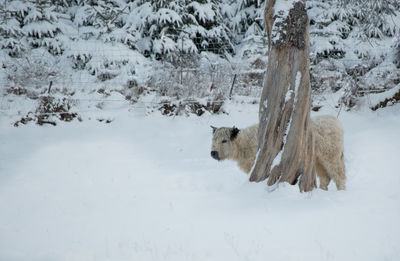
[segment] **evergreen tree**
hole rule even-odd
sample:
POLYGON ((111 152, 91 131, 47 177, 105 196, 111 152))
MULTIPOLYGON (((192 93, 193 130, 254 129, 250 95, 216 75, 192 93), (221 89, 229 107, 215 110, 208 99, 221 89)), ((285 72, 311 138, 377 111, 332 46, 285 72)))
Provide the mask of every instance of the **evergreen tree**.
POLYGON ((363 42, 364 44, 359 45, 360 50, 355 49, 357 55, 361 58, 369 55, 369 51, 379 46, 381 40, 387 37, 393 37, 399 30, 399 26, 394 18, 396 13, 400 8, 400 0, 394 0, 383 1, 377 0, 339 0, 325 1, 312 0, 307 1, 308 11, 311 22, 310 32, 311 38, 311 48, 312 54, 321 57, 343 58, 348 50, 355 50, 349 47, 349 43, 354 44, 354 42, 363 42))
POLYGON ((388 61, 393 59, 389 52, 388 42, 400 31, 399 21, 400 0, 394 0, 383 1, 377 0, 334 0, 328 1, 308 0, 307 4, 310 21, 310 54, 312 70, 311 76, 312 80, 311 84, 314 91, 321 92, 327 89, 337 90, 342 89, 343 93, 341 100, 345 106, 351 107, 357 104, 357 100, 366 93, 375 91, 384 88, 392 88, 396 81, 397 74, 393 64, 388 61))
POLYGON ((8 54, 13 57, 21 54, 26 48, 26 47, 22 39, 24 35, 21 25, 23 22, 23 18, 26 14, 28 10, 28 6, 27 3, 20 1, 12 1, 2 0, 0 3, 0 49, 6 49, 8 54))
POLYGON ((130 14, 126 19, 125 30, 132 34, 133 38, 137 40, 137 47, 143 54, 148 55, 153 54, 156 58, 167 57, 171 59, 175 59, 178 53, 197 53, 203 51, 208 51, 221 54, 227 52, 233 52, 233 47, 230 32, 227 26, 224 25, 219 4, 214 0, 204 0, 192 1, 184 0, 180 1, 164 0, 160 1, 156 0, 148 1, 139 0, 133 2, 130 6, 130 14))
POLYGON ((339 6, 338 0, 333 0, 331 4, 323 1, 312 0, 307 2, 308 12, 310 19, 310 33, 311 55, 313 59, 313 55, 324 58, 324 57, 343 58, 346 51, 345 42, 344 40, 348 38, 352 26, 349 24, 347 19, 351 19, 351 15, 348 11, 341 8, 339 6))
POLYGON ((23 25, 22 29, 26 37, 28 43, 32 48, 45 47, 51 54, 61 54, 63 50, 63 40, 59 37, 62 30, 62 24, 58 23, 58 18, 59 14, 56 10, 56 6, 53 6, 52 1, 48 0, 30 0, 26 1, 28 8, 23 20, 23 25))
POLYGON ((208 51, 219 54, 232 53, 233 49, 232 34, 228 27, 224 24, 220 2, 213 0, 200 0, 196 1, 186 1, 185 9, 186 13, 185 21, 189 22, 183 27, 183 34, 193 41, 199 51, 208 51))
POLYGON ((396 34, 396 30, 399 30, 398 25, 392 18, 400 8, 400 0, 387 0, 383 1, 379 0, 371 0, 367 1, 363 0, 355 0, 348 2, 342 0, 343 9, 350 9, 355 18, 356 23, 360 25, 361 29, 358 35, 361 39, 365 40, 368 38, 375 38, 392 37, 396 34))
POLYGON ((263 17, 264 9, 264 1, 254 0, 239 0, 235 5, 233 13, 232 18, 229 24, 236 36, 235 41, 239 48, 238 52, 242 58, 249 57, 255 54, 265 54, 266 48, 267 47, 266 40, 266 35, 264 29, 263 17))
POLYGON ((250 27, 255 26, 263 28, 263 11, 264 9, 261 4, 259 0, 239 0, 236 5, 232 19, 231 26, 235 32, 242 35, 246 33, 250 27))

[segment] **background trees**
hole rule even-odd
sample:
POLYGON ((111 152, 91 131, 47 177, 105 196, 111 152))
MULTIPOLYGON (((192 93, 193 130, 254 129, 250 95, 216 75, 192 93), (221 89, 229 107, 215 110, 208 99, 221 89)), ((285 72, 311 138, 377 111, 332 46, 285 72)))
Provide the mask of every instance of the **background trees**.
MULTIPOLYGON (((147 84, 153 73, 159 75, 159 68, 171 75, 171 79, 186 88, 194 82, 190 81, 185 84, 182 80, 185 75, 184 69, 199 69, 210 77, 196 76, 191 77, 206 79, 206 84, 217 77, 209 72, 224 71, 232 78, 222 80, 229 86, 238 70, 254 73, 237 79, 238 93, 255 93, 247 90, 246 86, 261 86, 261 80, 255 79, 254 74, 262 74, 265 69, 267 48, 263 19, 264 1, 256 0, 198 0, 194 1, 112 0, 18 0, 12 1, 0 0, 0 50, 3 60, 2 73, 8 75, 7 68, 20 59, 31 59, 36 52, 38 57, 52 57, 53 64, 69 75, 88 73, 83 82, 109 81, 113 84, 136 86, 147 84), (174 76, 179 71, 179 77, 174 76)), ((399 83, 400 74, 396 67, 398 63, 398 43, 394 40, 399 33, 400 15, 400 1, 329 0, 325 1, 310 0, 305 3, 310 20, 310 34, 311 84, 314 95, 323 95, 312 101, 315 109, 324 99, 324 93, 342 91, 341 104, 349 108, 365 101, 365 96, 391 89, 399 83)))

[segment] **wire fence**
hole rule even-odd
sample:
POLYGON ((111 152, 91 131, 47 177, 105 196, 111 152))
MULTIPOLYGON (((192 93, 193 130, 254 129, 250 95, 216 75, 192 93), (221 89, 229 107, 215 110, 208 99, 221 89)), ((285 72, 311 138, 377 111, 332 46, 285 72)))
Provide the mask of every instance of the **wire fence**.
MULTIPOLYGON (((206 50, 216 56, 211 57, 203 56, 196 51, 188 51, 184 46, 185 37, 181 37, 171 50, 167 48, 161 53, 153 56, 154 61, 151 65, 153 72, 146 82, 135 86, 136 89, 142 84, 147 88, 154 90, 159 97, 174 97, 177 101, 159 99, 152 101, 137 101, 129 92, 132 88, 130 82, 137 72, 127 76, 127 71, 141 65, 137 61, 132 49, 127 45, 122 49, 115 43, 122 43, 118 40, 112 40, 104 42, 97 40, 77 40, 76 44, 82 42, 87 44, 84 49, 82 44, 65 46, 63 55, 56 56, 53 64, 48 62, 46 56, 28 57, 15 66, 15 76, 9 71, 9 77, 0 79, 0 83, 2 87, 8 86, 9 93, 13 93, 12 86, 13 81, 17 81, 15 88, 27 89, 33 93, 31 98, 40 100, 45 94, 48 82, 54 81, 55 85, 52 91, 47 94, 56 97, 62 97, 70 103, 94 103, 133 104, 132 108, 158 107, 172 103, 192 103, 197 102, 196 98, 208 98, 215 104, 221 104, 232 96, 239 95, 253 97, 259 97, 263 87, 263 81, 267 66, 265 43, 260 37, 255 45, 260 47, 257 51, 249 50, 254 58, 241 61, 232 60, 230 46, 216 40, 210 40, 206 50), (73 71, 73 76, 66 76, 62 74, 63 68, 56 63, 63 57, 80 64, 73 71), (75 91, 95 88, 100 96, 99 98, 81 98, 86 95, 80 92, 79 97, 74 97, 75 91), (120 92, 124 99, 107 98, 113 90, 120 92), (29 85, 36 85, 40 88, 29 88, 29 85), (32 78, 20 81, 28 76, 32 78), (94 66, 90 61, 97 61, 94 66), (63 94, 63 88, 68 92, 63 94), (51 73, 60 74, 55 76, 51 73), (102 87, 104 91, 99 92, 102 87)), ((393 68, 393 64, 380 64, 372 59, 332 59, 326 59, 333 63, 352 64, 359 66, 347 71, 348 76, 357 79, 371 71, 384 74, 393 68)), ((7 106, 6 95, 3 95, 0 106, 0 113, 7 114, 7 106)), ((365 94, 377 92, 376 90, 365 90, 361 88, 356 90, 361 94, 365 94)), ((80 113, 93 111, 100 108, 93 106, 90 110, 80 109, 80 113)), ((374 52, 388 52, 387 48, 374 48, 374 52)), ((57 112, 46 113, 42 115, 56 115, 57 112)), ((3 61, 3 67, 8 66, 7 62, 3 61)), ((195 42, 201 39, 189 39, 195 42)), ((315 69, 319 66, 314 64, 315 69)))

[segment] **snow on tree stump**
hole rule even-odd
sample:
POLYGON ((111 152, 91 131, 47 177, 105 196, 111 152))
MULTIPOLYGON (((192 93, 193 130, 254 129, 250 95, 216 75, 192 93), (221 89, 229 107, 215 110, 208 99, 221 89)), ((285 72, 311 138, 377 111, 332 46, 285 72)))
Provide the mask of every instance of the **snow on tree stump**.
POLYGON ((282 182, 287 182, 293 185, 298 183, 301 192, 310 191, 316 187, 316 175, 314 167, 314 140, 310 125, 310 102, 309 49, 309 23, 304 0, 267 0, 265 12, 265 21, 268 35, 269 49, 268 68, 260 103, 259 114, 259 148, 251 174, 250 181, 258 182, 268 178, 267 184, 270 186, 282 182))

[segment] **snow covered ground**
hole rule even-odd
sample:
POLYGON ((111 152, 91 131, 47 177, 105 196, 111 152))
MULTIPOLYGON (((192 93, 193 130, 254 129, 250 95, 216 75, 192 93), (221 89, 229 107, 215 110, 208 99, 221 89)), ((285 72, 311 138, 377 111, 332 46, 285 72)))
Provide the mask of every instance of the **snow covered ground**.
MULTIPOLYGON (((87 120, 42 127, 31 124, 15 128, 6 116, 0 116, 0 261, 64 260, 69 261, 184 260, 280 260, 284 261, 359 260, 400 260, 400 177, 399 173, 400 145, 400 109, 399 105, 373 112, 367 111, 341 112, 339 118, 345 127, 345 155, 348 175, 347 190, 338 192, 332 183, 328 191, 316 190, 310 193, 299 193, 298 187, 282 184, 273 192, 268 191, 265 183, 250 183, 247 176, 240 171, 233 161, 217 162, 210 157, 211 129, 208 125, 245 127, 257 121, 258 105, 234 103, 226 105, 227 114, 215 116, 206 114, 201 117, 163 117, 157 112, 145 116, 140 110, 113 110, 114 121, 110 124, 87 120)), ((327 106, 326 110, 317 114, 337 113, 327 106)))

